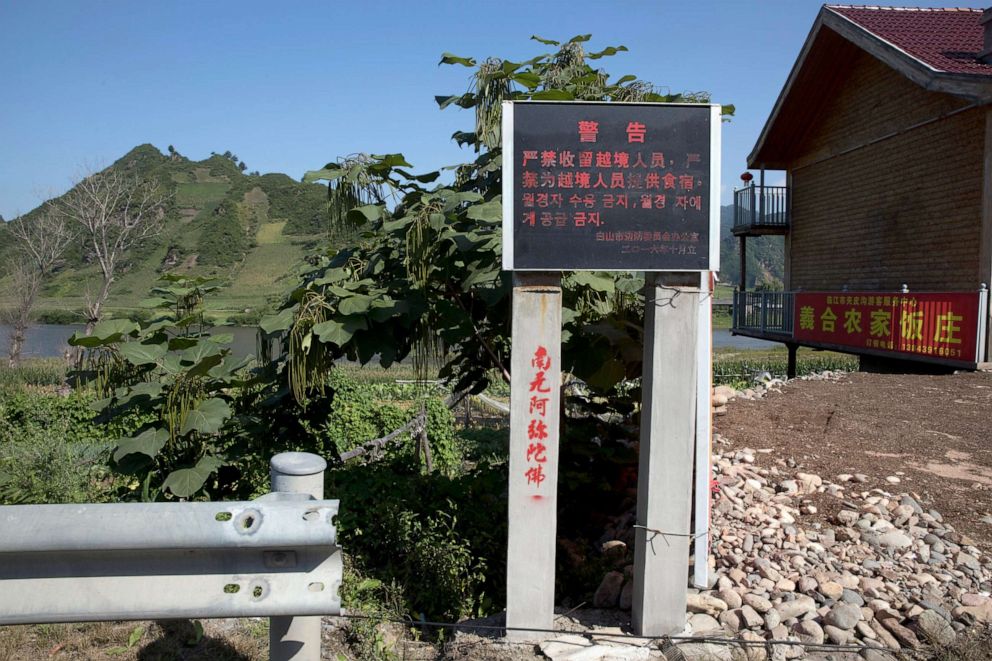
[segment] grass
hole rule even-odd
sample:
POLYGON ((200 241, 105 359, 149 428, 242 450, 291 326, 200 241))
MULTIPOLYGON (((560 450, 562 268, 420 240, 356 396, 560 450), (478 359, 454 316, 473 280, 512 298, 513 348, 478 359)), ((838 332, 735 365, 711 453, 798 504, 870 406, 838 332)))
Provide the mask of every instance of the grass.
POLYGON ((177 206, 200 208, 221 201, 231 185, 227 182, 201 182, 199 183, 184 183, 178 184, 175 198, 177 206))
MULTIPOLYGON (((788 354, 784 347, 771 349, 747 349, 721 348, 714 351, 713 360, 714 384, 725 384, 743 387, 752 383, 755 376, 763 372, 768 372, 775 377, 782 378, 786 376, 788 354)), ((827 370, 836 371, 857 371, 859 362, 858 357, 841 353, 801 348, 797 352, 797 375, 801 376, 827 370)))
POLYGON ((256 240, 259 246, 274 244, 286 243, 288 239, 282 233, 287 221, 281 221, 279 222, 265 223, 260 225, 257 232, 256 240))
POLYGON ((119 622, 27 625, 0 627, 0 661, 20 661, 30 659, 67 658, 97 661, 137 661, 141 659, 180 659, 206 661, 260 661, 268 658, 268 620, 240 619, 236 620, 202 620, 203 634, 199 632, 190 620, 148 622, 119 622))
POLYGON ((0 391, 5 387, 38 386, 58 386, 64 383, 66 372, 65 360, 54 358, 52 359, 32 359, 24 360, 19 367, 13 368, 7 367, 6 362, 0 365, 0 391))

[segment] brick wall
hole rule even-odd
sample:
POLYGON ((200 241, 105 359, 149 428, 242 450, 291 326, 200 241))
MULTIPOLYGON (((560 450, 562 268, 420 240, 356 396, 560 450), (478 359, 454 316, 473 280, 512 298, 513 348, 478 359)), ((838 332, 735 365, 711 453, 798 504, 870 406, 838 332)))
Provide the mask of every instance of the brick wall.
POLYGON ((858 57, 842 89, 832 97, 797 146, 797 156, 789 167, 792 177, 792 226, 789 247, 789 287, 810 290, 835 290, 846 286, 853 290, 897 289, 904 282, 913 290, 971 290, 979 287, 978 257, 981 216, 984 110, 972 109, 840 156, 834 154, 967 105, 966 101, 947 95, 928 92, 865 53, 858 57))

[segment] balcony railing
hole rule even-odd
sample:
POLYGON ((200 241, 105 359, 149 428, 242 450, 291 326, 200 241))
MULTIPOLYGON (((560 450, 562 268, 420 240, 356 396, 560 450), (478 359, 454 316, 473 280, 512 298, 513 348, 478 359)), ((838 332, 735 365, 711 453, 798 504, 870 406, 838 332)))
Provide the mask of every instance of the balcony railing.
POLYGON ((765 334, 777 334, 791 337, 793 333, 793 292, 757 292, 734 292, 733 331, 758 332, 765 334))
POLYGON ((787 186, 759 186, 751 185, 734 191, 734 223, 733 230, 735 234, 783 234, 788 230, 790 221, 789 214, 789 191, 787 186))

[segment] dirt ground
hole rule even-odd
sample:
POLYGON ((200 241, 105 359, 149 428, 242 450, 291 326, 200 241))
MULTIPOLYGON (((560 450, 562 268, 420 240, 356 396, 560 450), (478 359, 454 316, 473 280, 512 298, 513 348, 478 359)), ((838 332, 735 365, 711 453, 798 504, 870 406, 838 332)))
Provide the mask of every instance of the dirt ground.
MULTIPOLYGON (((792 468, 818 474, 834 482, 839 474, 865 474, 869 480, 858 489, 881 488, 891 492, 910 492, 918 495, 922 505, 936 509, 955 529, 971 538, 984 552, 992 552, 992 373, 921 375, 852 373, 837 380, 792 380, 778 393, 769 393, 762 401, 735 400, 728 405, 726 414, 715 419, 715 430, 728 440, 731 448, 772 449, 772 453, 759 455, 759 463, 794 461, 792 468), (896 485, 885 480, 893 475, 901 481, 896 485)), ((820 515, 829 517, 840 504, 835 498, 822 498, 820 515)), ((716 446, 715 451, 724 451, 727 446, 716 446)))

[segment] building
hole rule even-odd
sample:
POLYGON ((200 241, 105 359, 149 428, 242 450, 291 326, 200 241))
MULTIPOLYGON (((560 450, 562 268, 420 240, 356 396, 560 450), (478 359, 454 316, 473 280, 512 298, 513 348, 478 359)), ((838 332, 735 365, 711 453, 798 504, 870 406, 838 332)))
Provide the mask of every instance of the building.
POLYGON ((795 346, 830 348, 863 355, 902 358, 973 368, 990 359, 988 285, 992 280, 992 10, 895 8, 829 5, 823 6, 747 162, 748 168, 761 171, 758 179, 735 191, 735 234, 740 240, 742 281, 735 298, 734 333, 786 342, 794 362, 795 346), (746 292, 743 285, 747 237, 777 233, 785 236, 785 293, 746 292), (786 186, 764 186, 765 170, 786 170, 786 186))

